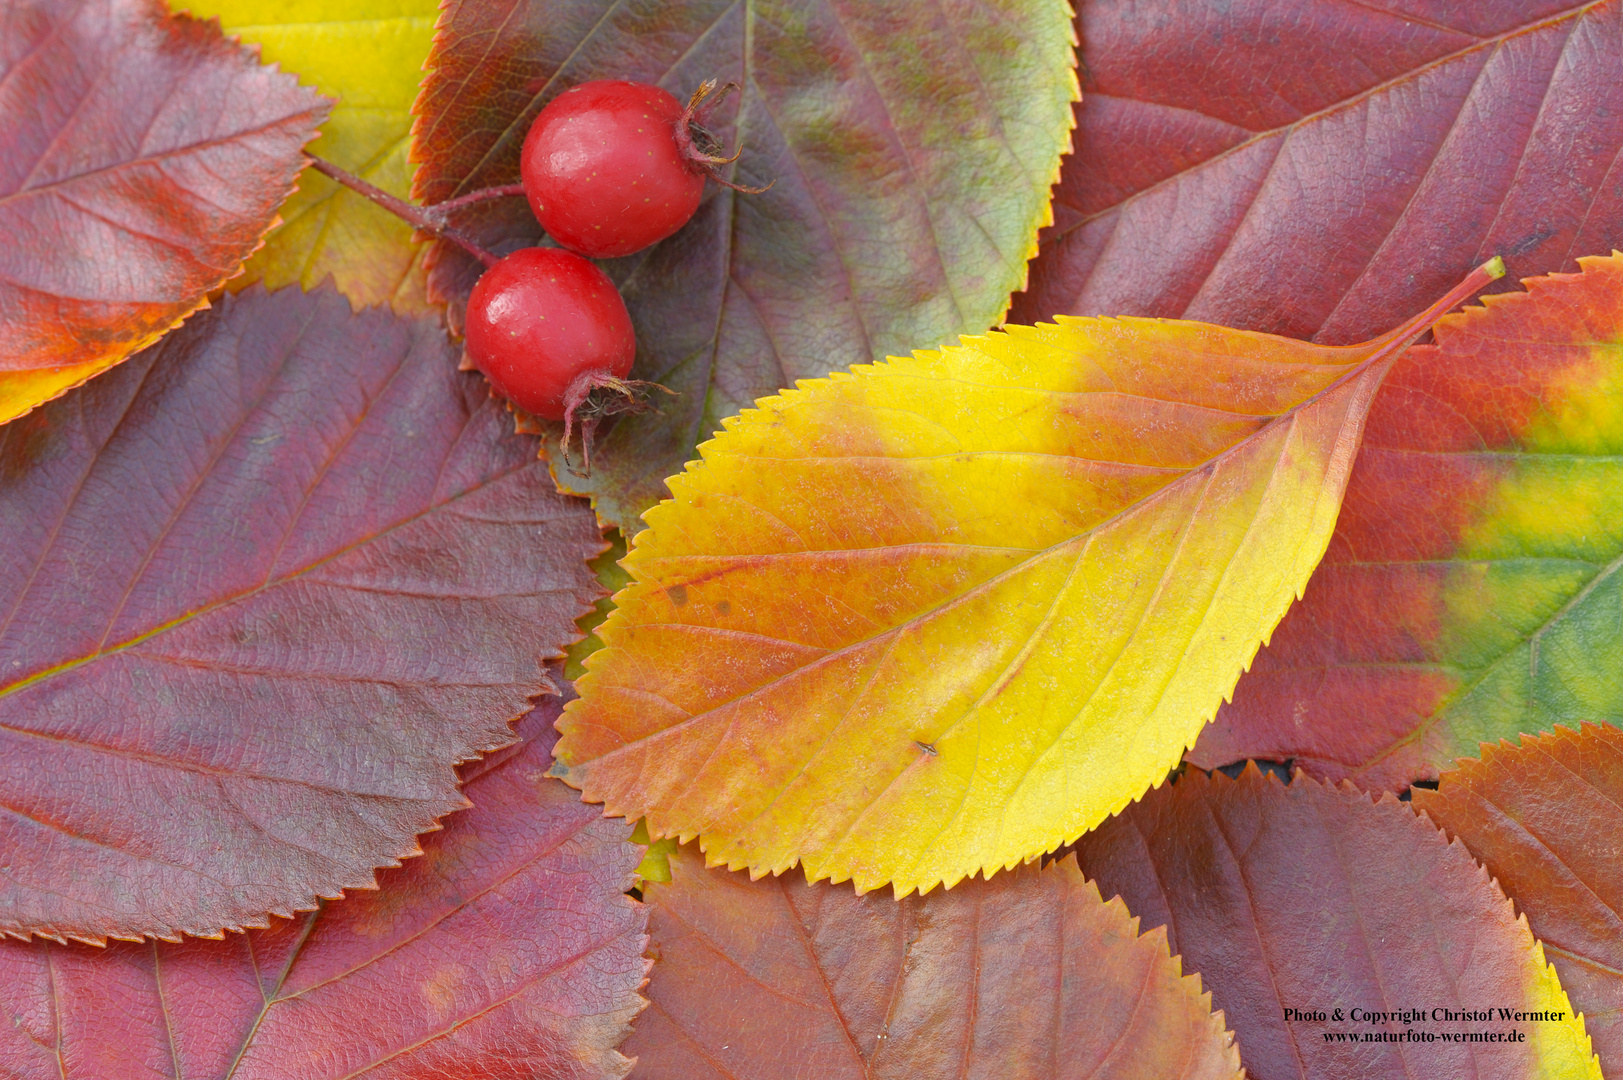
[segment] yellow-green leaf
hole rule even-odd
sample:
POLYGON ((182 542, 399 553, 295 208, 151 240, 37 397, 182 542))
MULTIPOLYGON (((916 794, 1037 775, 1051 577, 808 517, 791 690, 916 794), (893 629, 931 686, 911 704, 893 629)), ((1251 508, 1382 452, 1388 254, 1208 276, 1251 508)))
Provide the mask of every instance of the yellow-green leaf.
MULTIPOLYGON (((394 194, 409 198, 413 168, 407 162, 413 105, 434 32, 439 0, 194 0, 185 6, 200 17, 218 16, 226 33, 261 47, 263 60, 278 65, 339 100, 320 136, 308 149, 394 194)), ((382 209, 309 169, 300 177, 299 190, 282 206, 282 222, 231 288, 262 280, 273 289, 293 282, 309 289, 331 274, 337 287, 358 306, 389 302, 405 313, 427 309, 420 262, 423 249, 412 241, 412 228, 382 209)))
POLYGON ((1418 318, 1370 344, 1333 348, 1191 322, 1067 318, 1058 326, 1021 327, 802 384, 731 420, 651 512, 625 563, 631 575, 562 720, 557 770, 611 813, 646 817, 650 837, 698 835, 711 863, 777 873, 802 860, 809 878, 852 879, 862 891, 890 881, 899 894, 1013 866, 1076 837, 1165 778, 1303 586, 1327 544, 1370 399, 1392 358, 1439 315, 1492 277, 1486 267, 1418 318))

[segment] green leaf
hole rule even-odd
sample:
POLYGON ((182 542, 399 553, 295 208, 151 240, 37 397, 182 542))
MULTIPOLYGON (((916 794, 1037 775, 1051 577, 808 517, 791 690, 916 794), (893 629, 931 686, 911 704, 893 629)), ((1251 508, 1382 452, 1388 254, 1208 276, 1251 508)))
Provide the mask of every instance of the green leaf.
MULTIPOLYGON (((595 451, 590 479, 556 468, 564 487, 593 497, 601 515, 630 532, 698 444, 728 416, 796 380, 985 330, 1002 319, 1012 292, 1022 286, 1070 131, 1076 89, 1070 12, 1063 0, 969 0, 944 6, 903 3, 848 5, 800 0, 696 0, 684 3, 567 0, 513 5, 461 4, 451 10, 430 58, 412 156, 422 164, 414 190, 424 203, 518 179, 518 154, 529 123, 546 103, 569 86, 605 76, 657 83, 684 99, 706 77, 738 81, 744 89, 725 100, 709 126, 741 155, 729 172, 736 183, 775 186, 761 195, 743 195, 713 185, 694 219, 670 240, 608 265, 626 297, 640 341, 635 375, 679 392, 655 414, 620 418, 595 451)), ((522 199, 468 214, 473 228, 492 246, 534 243, 540 232, 522 199)), ((431 292, 451 299, 465 294, 480 268, 458 252, 440 247, 433 257, 431 292)))

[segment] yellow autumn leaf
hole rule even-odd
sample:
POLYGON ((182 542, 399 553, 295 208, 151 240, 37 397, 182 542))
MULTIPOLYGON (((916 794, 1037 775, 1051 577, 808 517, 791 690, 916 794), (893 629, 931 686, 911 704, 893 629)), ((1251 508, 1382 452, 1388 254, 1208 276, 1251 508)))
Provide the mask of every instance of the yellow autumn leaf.
MULTIPOLYGON (((339 102, 309 152, 330 160, 401 198, 410 198, 412 169, 407 160, 414 102, 439 9, 439 0, 196 0, 183 6, 199 17, 219 17, 224 32, 261 47, 262 59, 295 74, 339 102)), ((388 301, 402 313, 428 309, 420 265, 424 246, 413 243, 411 227, 377 206, 307 168, 300 178, 298 191, 281 207, 283 222, 230 287, 235 290, 260 279, 273 289, 293 282, 310 289, 327 277, 359 307, 388 301)))
POLYGON ((1422 315, 1373 343, 1335 348, 1190 322, 1081 318, 964 339, 964 344, 805 382, 730 421, 651 512, 625 563, 631 575, 560 724, 556 772, 614 814, 646 818, 650 836, 699 837, 710 864, 779 873, 801 860, 810 879, 853 880, 860 891, 892 882, 898 895, 1013 866, 1072 840, 1164 779, 1303 587, 1327 545, 1371 398, 1392 359, 1432 321, 1502 271, 1491 263, 1422 315))

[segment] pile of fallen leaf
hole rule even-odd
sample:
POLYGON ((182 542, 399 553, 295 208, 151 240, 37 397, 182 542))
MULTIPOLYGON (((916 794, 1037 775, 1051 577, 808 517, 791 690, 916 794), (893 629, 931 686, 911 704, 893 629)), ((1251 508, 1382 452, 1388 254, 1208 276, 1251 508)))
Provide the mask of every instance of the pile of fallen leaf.
MULTIPOLYGON (((0 1075, 23 1078, 830 1077, 1322 1078, 1623 1076, 1623 635, 1623 254, 1623 0, 1358 5, 1279 0, 1021 0, 947 3, 263 0, 0 0, 0 966, 0 1075), (459 360, 462 310, 480 265, 305 168, 309 150, 425 206, 515 180, 528 122, 567 87, 611 76, 687 92, 711 76, 743 85, 707 123, 738 157, 707 196, 689 225, 650 249, 602 264, 628 303, 640 348, 632 374, 678 393, 603 429, 586 477, 558 454, 560 427, 516 419, 459 360)), ((479 203, 465 230, 497 253, 543 240, 523 201, 479 203)))

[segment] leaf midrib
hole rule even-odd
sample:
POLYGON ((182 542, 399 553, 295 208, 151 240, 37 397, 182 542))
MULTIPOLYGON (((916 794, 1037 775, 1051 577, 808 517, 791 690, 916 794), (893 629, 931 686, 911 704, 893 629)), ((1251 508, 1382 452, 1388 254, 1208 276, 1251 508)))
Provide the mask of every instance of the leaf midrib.
MULTIPOLYGON (((1284 411, 1217 454, 1169 479, 1167 483, 1125 504, 1090 527, 1066 537, 995 574, 891 627, 829 650, 827 654, 727 700, 710 704, 706 709, 660 731, 660 735, 688 725, 720 709, 768 690, 792 674, 846 655, 890 635, 897 634, 971 598, 1009 576, 1023 572, 1035 562, 1070 546, 1090 542, 1094 534, 1148 503, 1163 496, 1193 474, 1215 468, 1229 456, 1263 437, 1281 422, 1293 421, 1298 412, 1351 381, 1360 377, 1372 363, 1380 362, 1379 352, 1364 361, 1348 365, 1348 370, 1328 385, 1284 411)), ((626 627, 627 621, 622 608, 615 609, 600 629, 600 638, 626 627)), ((589 760, 592 764, 634 750, 644 739, 638 739, 589 760)), ((642 563, 635 548, 624 563, 635 574, 642 563)), ((647 550, 644 557, 651 560, 680 557, 647 550)), ((660 583, 638 579, 632 584, 662 591, 660 583)), ((589 669, 583 680, 591 678, 589 669)))
POLYGON ((529 468, 534 462, 522 461, 448 498, 430 505, 377 531, 359 538, 289 573, 211 602, 193 611, 187 612, 119 643, 60 663, 8 684, 0 685, 0 701, 33 685, 106 657, 125 651, 152 639, 169 630, 226 607, 295 581, 352 552, 382 539, 403 528, 529 468))

